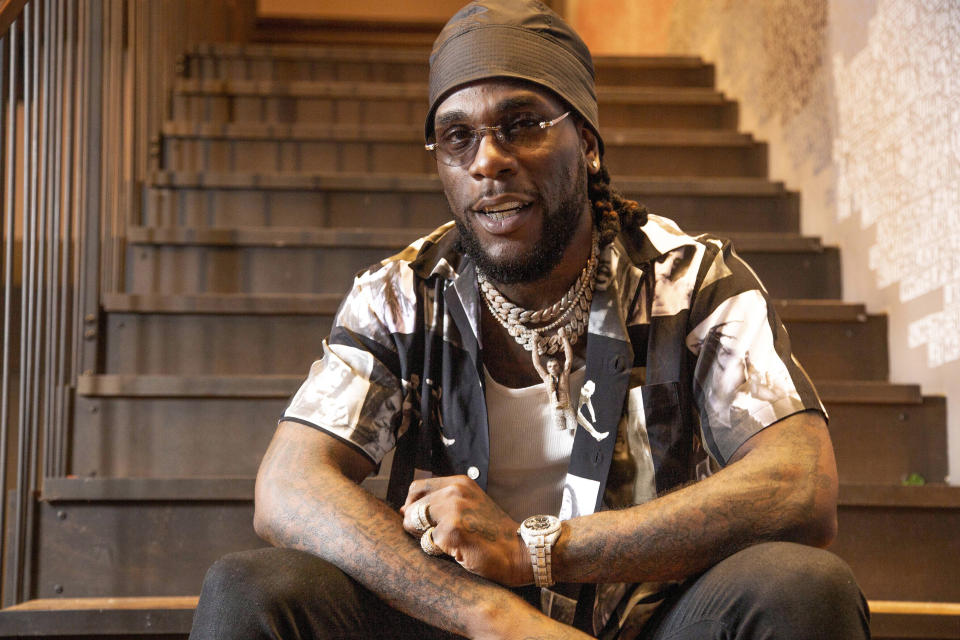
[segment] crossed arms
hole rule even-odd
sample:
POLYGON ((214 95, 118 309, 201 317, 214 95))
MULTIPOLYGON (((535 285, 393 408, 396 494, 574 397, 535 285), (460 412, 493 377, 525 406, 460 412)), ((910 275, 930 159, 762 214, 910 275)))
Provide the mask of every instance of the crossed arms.
MULTIPOLYGON (((292 422, 281 422, 266 453, 257 477, 255 523, 257 533, 272 544, 307 551, 326 559, 399 610, 441 628, 473 638, 584 638, 583 633, 550 620, 504 587, 533 583, 532 570, 526 549, 516 533, 518 525, 465 476, 414 481, 401 514, 356 485, 374 469, 368 458, 323 432, 292 422), (413 535, 412 505, 422 499, 430 504, 430 516, 437 524, 433 540, 460 564, 426 556, 413 535)), ((602 512, 567 521, 552 554, 555 580, 571 582, 632 582, 686 578, 745 547, 766 540, 789 540, 824 547, 835 536, 837 480, 832 447, 824 421, 816 411, 790 416, 759 432, 740 447, 728 466, 705 480, 652 501, 623 510, 602 512)))

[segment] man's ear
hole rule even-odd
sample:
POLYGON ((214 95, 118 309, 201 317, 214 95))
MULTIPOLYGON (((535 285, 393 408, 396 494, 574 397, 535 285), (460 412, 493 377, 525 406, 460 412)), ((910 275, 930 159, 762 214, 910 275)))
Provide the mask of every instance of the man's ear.
POLYGON ((598 140, 591 128, 582 122, 580 127, 581 147, 586 161, 588 172, 593 175, 599 172, 601 164, 599 144, 598 140))

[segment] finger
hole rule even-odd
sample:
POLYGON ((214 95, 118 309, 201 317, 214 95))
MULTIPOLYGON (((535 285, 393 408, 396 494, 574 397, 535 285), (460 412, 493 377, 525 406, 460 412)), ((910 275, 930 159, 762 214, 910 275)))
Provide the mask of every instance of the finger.
POLYGON ((415 480, 410 484, 404 505, 401 509, 408 509, 411 504, 425 497, 434 490, 434 485, 437 479, 431 478, 422 480, 415 480))
POLYGON ((431 514, 430 505, 426 500, 421 500, 411 505, 405 510, 403 518, 403 529, 414 536, 421 536, 428 529, 436 525, 436 521, 431 514))
POLYGON ((434 528, 430 526, 423 534, 420 538, 420 545, 422 550, 427 554, 431 556, 438 557, 444 555, 446 553, 443 547, 436 542, 433 538, 434 528))
POLYGON ((445 487, 461 481, 467 477, 464 476, 442 476, 416 480, 411 482, 405 502, 404 508, 408 508, 413 503, 428 496, 433 493, 445 487))

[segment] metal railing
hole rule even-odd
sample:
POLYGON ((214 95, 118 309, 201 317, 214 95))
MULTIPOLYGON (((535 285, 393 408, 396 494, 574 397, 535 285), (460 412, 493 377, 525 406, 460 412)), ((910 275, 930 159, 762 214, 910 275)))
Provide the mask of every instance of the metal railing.
POLYGON ((73 397, 79 375, 100 372, 100 295, 123 290, 126 227, 140 221, 141 190, 152 168, 150 151, 168 110, 177 57, 197 43, 244 39, 253 17, 255 0, 2 0, 0 6, 0 273, 2 277, 2 380, 0 390, 0 567, 4 606, 30 598, 30 562, 33 554, 35 505, 43 478, 69 474, 73 397))

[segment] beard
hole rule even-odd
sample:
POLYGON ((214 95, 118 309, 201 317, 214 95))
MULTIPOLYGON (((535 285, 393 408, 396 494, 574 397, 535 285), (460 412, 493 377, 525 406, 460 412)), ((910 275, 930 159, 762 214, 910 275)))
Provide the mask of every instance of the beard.
POLYGON ((492 280, 501 284, 512 284, 537 281, 548 276, 559 263, 572 240, 577 228, 577 224, 587 202, 586 175, 585 161, 578 162, 576 177, 566 176, 561 184, 574 185, 573 189, 564 193, 553 210, 544 209, 543 221, 540 238, 527 253, 496 260, 483 247, 472 227, 465 222, 463 216, 454 216, 459 235, 458 249, 474 260, 479 271, 492 280))

